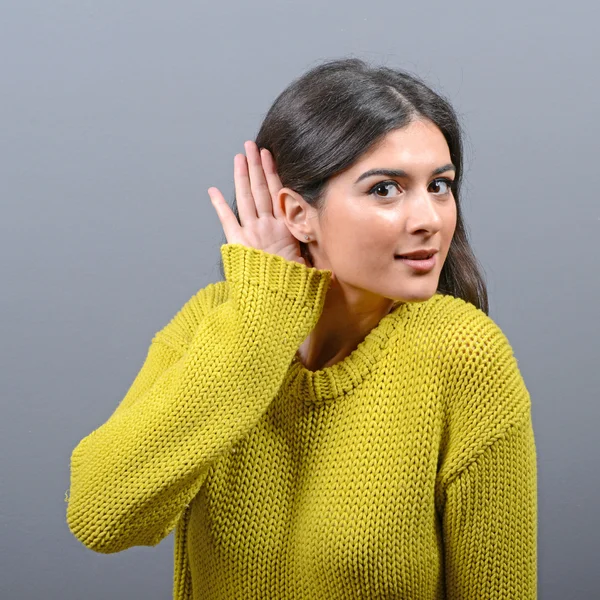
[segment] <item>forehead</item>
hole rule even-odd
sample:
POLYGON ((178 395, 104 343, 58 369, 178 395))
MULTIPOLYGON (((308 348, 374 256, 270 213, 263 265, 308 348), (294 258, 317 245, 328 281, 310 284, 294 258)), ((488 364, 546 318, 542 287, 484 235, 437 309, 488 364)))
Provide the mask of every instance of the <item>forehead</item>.
POLYGON ((413 121, 404 128, 394 130, 385 135, 379 142, 359 158, 351 168, 352 174, 369 168, 388 167, 398 167, 406 170, 423 167, 429 170, 450 161, 450 153, 448 145, 440 129, 432 121, 413 121))

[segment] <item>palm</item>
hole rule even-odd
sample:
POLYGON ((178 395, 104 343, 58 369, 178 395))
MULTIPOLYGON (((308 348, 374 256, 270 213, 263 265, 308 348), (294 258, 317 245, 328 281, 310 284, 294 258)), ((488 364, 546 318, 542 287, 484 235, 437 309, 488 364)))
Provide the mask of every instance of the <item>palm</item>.
POLYGON ((284 257, 289 260, 306 264, 301 255, 298 241, 288 228, 282 211, 277 201, 278 194, 282 187, 272 156, 265 149, 261 154, 254 142, 247 142, 245 146, 248 156, 236 155, 234 162, 234 177, 237 203, 240 223, 233 213, 219 190, 213 187, 208 190, 224 230, 228 243, 238 243, 284 257))

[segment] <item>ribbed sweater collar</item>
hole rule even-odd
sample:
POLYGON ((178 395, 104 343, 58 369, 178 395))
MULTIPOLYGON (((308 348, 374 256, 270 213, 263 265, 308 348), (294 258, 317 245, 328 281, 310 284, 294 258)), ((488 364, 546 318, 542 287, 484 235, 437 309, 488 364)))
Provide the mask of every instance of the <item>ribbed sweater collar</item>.
MULTIPOLYGON (((383 357, 395 338, 403 333, 406 322, 422 303, 400 303, 389 313, 382 318, 379 322, 347 357, 332 365, 316 371, 309 370, 300 361, 297 354, 294 358, 286 377, 285 387, 293 396, 302 398, 306 403, 318 403, 338 398, 350 392, 362 382, 383 357)), ((435 294, 428 302, 434 302, 442 298, 442 294, 435 294)))

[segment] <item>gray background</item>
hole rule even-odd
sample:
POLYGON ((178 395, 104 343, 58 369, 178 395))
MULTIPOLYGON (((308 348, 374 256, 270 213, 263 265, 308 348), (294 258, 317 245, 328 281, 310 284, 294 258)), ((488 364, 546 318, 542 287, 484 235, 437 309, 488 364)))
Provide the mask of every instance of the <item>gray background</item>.
POLYGON ((156 548, 134 548, 112 556, 89 552, 70 534, 65 519, 70 453, 79 440, 107 420, 140 369, 152 337, 196 291, 219 278, 218 265, 223 234, 205 189, 215 184, 231 199, 233 157, 254 134, 273 99, 291 80, 323 59, 353 56, 414 71, 452 100, 467 130, 464 208, 473 246, 487 274, 492 317, 509 337, 532 398, 539 468, 539 595, 545 600, 599 597, 598 457, 600 248, 599 151, 598 2, 568 2, 555 7, 540 1, 465 2, 317 1, 190 2, 61 0, 37 2, 4 0, 0 6, 0 112, 1 401, 0 597, 8 599, 162 599, 171 598, 173 533, 156 548))

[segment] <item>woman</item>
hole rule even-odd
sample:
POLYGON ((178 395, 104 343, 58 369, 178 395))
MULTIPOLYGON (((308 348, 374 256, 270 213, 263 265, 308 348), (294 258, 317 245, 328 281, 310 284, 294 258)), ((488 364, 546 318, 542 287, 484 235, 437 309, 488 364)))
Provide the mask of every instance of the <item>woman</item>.
POLYGON ((106 423, 79 442, 71 457, 71 485, 67 521, 74 535, 90 549, 107 554, 138 545, 155 546, 175 528, 175 599, 251 598, 521 599, 536 599, 537 507, 536 450, 532 426, 530 398, 508 340, 488 315, 486 290, 466 237, 459 201, 462 161, 461 131, 451 105, 414 76, 350 59, 322 63, 294 82, 275 100, 257 136, 234 161, 236 201, 233 213, 216 187, 208 190, 227 239, 221 247, 224 280, 201 289, 152 340, 145 363, 123 400, 106 423))

